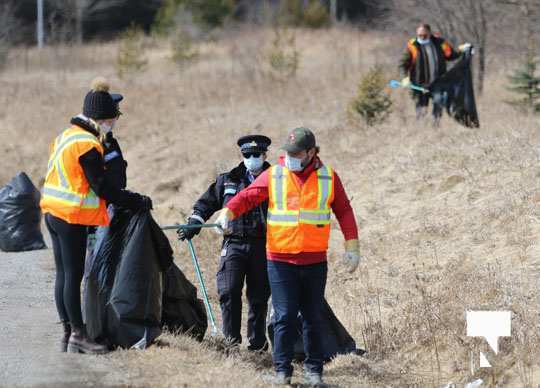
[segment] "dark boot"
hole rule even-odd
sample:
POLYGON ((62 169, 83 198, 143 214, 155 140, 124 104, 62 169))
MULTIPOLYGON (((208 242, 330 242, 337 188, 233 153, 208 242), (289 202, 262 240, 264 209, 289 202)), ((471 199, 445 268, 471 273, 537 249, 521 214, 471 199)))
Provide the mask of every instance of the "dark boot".
POLYGON ((255 352, 259 352, 263 353, 267 351, 269 347, 268 342, 264 342, 263 346, 248 345, 247 350, 250 351, 255 352))
POLYGON ((89 339, 83 329, 73 328, 71 335, 68 342, 67 351, 70 353, 102 354, 109 352, 108 351, 107 346, 96 343, 89 339))
POLYGON ((60 351, 62 352, 67 352, 68 342, 71 335, 71 327, 70 323, 66 321, 62 321, 61 323, 63 327, 63 335, 60 344, 60 351))

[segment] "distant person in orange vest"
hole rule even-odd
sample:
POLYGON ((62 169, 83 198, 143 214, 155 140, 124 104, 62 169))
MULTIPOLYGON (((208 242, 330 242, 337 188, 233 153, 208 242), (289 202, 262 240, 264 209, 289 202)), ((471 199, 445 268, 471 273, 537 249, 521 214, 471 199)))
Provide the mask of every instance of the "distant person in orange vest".
MULTIPOLYGON (((468 43, 460 45, 458 50, 454 49, 447 40, 433 33, 429 24, 422 24, 417 27, 415 38, 410 39, 399 66, 401 72, 403 77, 401 83, 403 87, 408 87, 411 83, 418 86, 428 89, 432 82, 447 71, 447 61, 451 61, 456 59, 460 56, 462 52, 470 48, 472 44, 468 43)), ((413 97, 416 101, 416 115, 417 119, 423 118, 426 114, 429 101, 432 96, 429 92, 424 93, 419 91, 412 90, 413 97)), ((440 102, 434 101, 432 114, 435 124, 439 124, 438 123, 442 114, 442 109, 444 105, 440 102)))
POLYGON ((358 232, 354 214, 340 179, 336 172, 321 161, 314 134, 308 128, 297 128, 290 131, 282 148, 285 152, 278 164, 261 173, 253 183, 235 196, 221 211, 216 221, 224 234, 228 234, 231 221, 254 208, 264 201, 269 200, 267 220, 267 268, 276 319, 275 323, 273 357, 276 373, 269 381, 274 384, 285 385, 290 383, 293 370, 292 365, 298 312, 302 313, 303 321, 305 383, 309 385, 322 385, 323 357, 321 324, 327 273, 327 252, 330 233, 331 211, 335 214, 345 238, 345 252, 343 262, 350 272, 355 271, 360 261, 358 232))
POLYGON ((121 189, 106 179, 103 142, 104 135, 113 127, 118 115, 118 106, 109 93, 109 86, 103 78, 97 78, 84 99, 83 113, 71 119, 71 127, 65 130, 57 137, 52 145, 40 206, 45 216, 45 222, 51 236, 56 269, 55 294, 56 307, 65 331, 61 341, 61 351, 99 354, 108 351, 105 346, 91 341, 87 338, 82 320, 80 287, 84 270, 88 226, 106 226, 109 222, 106 206, 107 202, 135 210, 148 210, 152 208, 151 198, 121 189))

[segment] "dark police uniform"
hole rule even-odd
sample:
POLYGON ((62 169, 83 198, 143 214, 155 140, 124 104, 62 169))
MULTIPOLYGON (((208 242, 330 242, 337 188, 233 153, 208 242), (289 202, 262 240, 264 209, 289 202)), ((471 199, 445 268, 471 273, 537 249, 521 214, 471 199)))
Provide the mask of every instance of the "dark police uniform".
MULTIPOLYGON (((246 294, 249 306, 247 329, 249 344, 248 349, 253 350, 267 349, 266 324, 267 305, 270 294, 266 265, 266 220, 268 203, 266 202, 230 223, 231 233, 224 236, 217 279, 217 285, 223 321, 223 334, 233 343, 242 343, 241 332, 242 291, 245 279, 246 285, 246 294)), ((246 187, 255 179, 242 162, 228 173, 220 174, 215 181, 193 206, 193 213, 189 218, 190 223, 198 222, 204 223, 216 212, 220 210, 239 192, 246 187)), ((242 152, 265 152, 271 140, 263 136, 247 136, 238 140, 242 152)), ((271 164, 264 162, 263 170, 269 168, 271 164)))

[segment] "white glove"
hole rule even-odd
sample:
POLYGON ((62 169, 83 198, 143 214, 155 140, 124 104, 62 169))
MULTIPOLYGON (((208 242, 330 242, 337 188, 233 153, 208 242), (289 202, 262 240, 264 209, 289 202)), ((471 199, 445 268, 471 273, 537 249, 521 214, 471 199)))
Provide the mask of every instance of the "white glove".
POLYGON ((361 258, 359 251, 359 244, 358 240, 349 240, 345 242, 345 252, 343 256, 342 263, 347 268, 349 273, 353 273, 359 265, 361 258))
POLYGON ((230 228, 230 222, 234 217, 233 213, 227 208, 223 208, 220 212, 215 222, 215 223, 219 225, 219 227, 215 227, 214 229, 218 234, 223 235, 227 235, 231 233, 232 231, 230 228))
POLYGON ((471 48, 472 46, 472 44, 467 42, 468 43, 461 44, 458 48, 460 52, 464 52, 471 48))

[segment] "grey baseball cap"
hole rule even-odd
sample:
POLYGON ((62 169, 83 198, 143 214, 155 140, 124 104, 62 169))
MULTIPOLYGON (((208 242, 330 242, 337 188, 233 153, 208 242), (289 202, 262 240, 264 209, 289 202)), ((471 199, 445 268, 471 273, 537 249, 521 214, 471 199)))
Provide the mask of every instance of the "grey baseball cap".
POLYGON ((281 148, 288 152, 295 153, 310 149, 316 147, 316 141, 315 136, 311 130, 307 128, 303 127, 299 127, 289 131, 286 141, 281 148))

